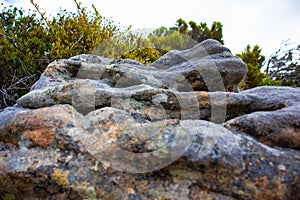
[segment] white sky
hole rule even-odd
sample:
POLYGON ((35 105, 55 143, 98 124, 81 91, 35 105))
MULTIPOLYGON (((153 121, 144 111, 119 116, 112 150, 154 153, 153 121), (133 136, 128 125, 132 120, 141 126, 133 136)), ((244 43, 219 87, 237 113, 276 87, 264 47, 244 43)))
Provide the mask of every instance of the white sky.
MULTIPOLYGON (((149 1, 135 0, 82 0, 85 6, 90 7, 94 4, 102 16, 113 19, 116 23, 120 23, 121 26, 127 26, 132 25, 133 29, 148 28, 158 28, 162 26, 169 27, 174 25, 177 19, 182 18, 187 22, 191 20, 197 23, 203 22, 207 22, 209 27, 214 21, 220 21, 223 25, 223 37, 225 44, 234 54, 242 52, 248 43, 252 46, 258 44, 262 49, 264 54, 267 58, 280 47, 281 41, 289 39, 297 45, 300 44, 300 0, 202 0, 153 0, 149 1)), ((60 7, 70 10, 75 10, 75 3, 71 0, 35 0, 45 12, 54 14, 58 11, 60 7)), ((30 0, 0 0, 0 2, 3 2, 20 6, 24 8, 33 8, 30 4, 30 0)))

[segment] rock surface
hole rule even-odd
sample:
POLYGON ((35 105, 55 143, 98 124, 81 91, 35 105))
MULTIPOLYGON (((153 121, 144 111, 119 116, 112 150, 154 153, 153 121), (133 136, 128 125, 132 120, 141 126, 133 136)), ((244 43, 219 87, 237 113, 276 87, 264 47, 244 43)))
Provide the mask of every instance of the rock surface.
POLYGON ((133 60, 113 60, 91 55, 81 55, 51 63, 29 93, 19 99, 16 106, 4 109, 0 114, 0 198, 7 199, 172 199, 300 199, 300 92, 299 88, 279 87, 260 87, 238 93, 227 92, 235 90, 247 71, 243 62, 230 54, 228 49, 213 40, 208 40, 191 49, 183 51, 171 51, 150 66, 145 66, 133 60))

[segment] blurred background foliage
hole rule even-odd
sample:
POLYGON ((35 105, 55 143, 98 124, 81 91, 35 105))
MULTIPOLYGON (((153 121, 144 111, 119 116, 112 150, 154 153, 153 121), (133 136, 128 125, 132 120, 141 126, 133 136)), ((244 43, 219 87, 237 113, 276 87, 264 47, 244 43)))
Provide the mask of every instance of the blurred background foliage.
MULTIPOLYGON (((192 21, 187 23, 182 19, 178 19, 173 27, 162 27, 157 29, 152 33, 146 36, 139 33, 135 33, 131 31, 131 27, 123 28, 116 24, 111 20, 103 17, 93 5, 91 11, 83 6, 79 1, 73 0, 77 7, 76 13, 61 9, 56 16, 49 19, 46 14, 42 12, 37 4, 32 0, 30 1, 35 8, 34 12, 30 10, 26 11, 21 8, 12 7, 3 7, 0 16, 0 109, 5 107, 14 105, 17 99, 28 92, 33 83, 37 80, 48 64, 56 59, 67 58, 80 54, 85 54, 89 53, 103 56, 115 59, 131 59, 136 60, 144 64, 150 64, 167 52, 174 49, 183 50, 191 47, 198 43, 210 38, 215 39, 224 44, 222 31, 223 25, 219 22, 214 22, 210 27, 204 22, 196 23, 192 21)), ((247 89, 263 85, 276 85, 299 86, 299 77, 300 73, 299 64, 300 46, 287 48, 287 43, 277 51, 266 61, 265 57, 261 53, 261 48, 256 44, 252 49, 249 44, 241 53, 236 55, 241 57, 248 66, 249 71, 241 85, 241 89, 247 89), (263 73, 263 67, 267 62, 267 67, 263 73)))
POLYGON ((0 91, 0 108, 13 105, 18 97, 28 92, 31 86, 39 77, 49 63, 54 60, 62 58, 68 58, 80 54, 88 53, 93 49, 95 45, 99 44, 118 32, 119 27, 113 24, 113 22, 101 16, 95 7, 93 12, 87 11, 87 9, 81 6, 81 3, 74 0, 77 6, 77 12, 68 12, 62 9, 56 16, 51 19, 47 18, 45 13, 41 12, 38 5, 31 0, 31 2, 36 9, 33 11, 25 13, 24 9, 13 7, 4 7, 0 15, 0 82, 1 86, 0 91))

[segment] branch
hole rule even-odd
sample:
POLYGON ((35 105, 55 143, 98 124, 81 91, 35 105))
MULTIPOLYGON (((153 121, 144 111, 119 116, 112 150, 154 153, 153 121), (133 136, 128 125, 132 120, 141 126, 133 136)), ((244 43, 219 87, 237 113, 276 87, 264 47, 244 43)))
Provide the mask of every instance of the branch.
POLYGON ((31 4, 34 6, 37 11, 41 16, 43 20, 44 20, 47 25, 49 29, 52 29, 52 27, 50 23, 48 21, 47 17, 45 16, 45 12, 41 12, 39 7, 38 4, 34 3, 34 0, 30 0, 31 4))
POLYGON ((74 42, 70 48, 71 51, 77 43, 82 39, 84 35, 82 33, 80 37, 77 41, 74 42))
POLYGON ((28 87, 28 86, 24 81, 31 79, 36 76, 36 74, 32 74, 34 75, 31 75, 24 77, 20 79, 16 82, 12 84, 12 85, 7 88, 7 90, 17 89, 14 87, 20 84, 26 85, 27 86, 26 90, 28 87))

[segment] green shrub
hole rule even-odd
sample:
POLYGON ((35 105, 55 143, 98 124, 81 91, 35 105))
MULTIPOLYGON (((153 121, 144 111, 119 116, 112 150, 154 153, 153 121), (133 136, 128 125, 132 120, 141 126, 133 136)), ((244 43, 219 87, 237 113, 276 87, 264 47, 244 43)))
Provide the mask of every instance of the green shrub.
POLYGON ((267 77, 268 78, 264 78, 260 83, 260 86, 267 86, 265 85, 270 86, 281 86, 281 82, 278 80, 273 80, 267 77))
POLYGON ((90 12, 75 0, 77 7, 77 12, 68 12, 62 9, 53 19, 49 20, 45 17, 45 13, 40 12, 38 5, 31 0, 31 2, 36 8, 37 11, 25 14, 25 10, 14 7, 4 7, 0 15, 0 81, 1 85, 0 92, 0 108, 13 105, 18 97, 28 92, 32 84, 37 80, 39 76, 50 62, 56 59, 65 58, 84 53, 88 53, 94 49, 97 45, 114 35, 118 31, 118 27, 114 25, 111 21, 106 19, 101 16, 94 6, 94 13, 90 12))
POLYGON ((120 32, 107 40, 103 42, 91 51, 92 54, 98 55, 109 58, 114 59, 130 59, 138 61, 144 64, 149 64, 153 62, 163 55, 167 51, 162 51, 156 48, 152 41, 138 33, 133 33, 131 30, 131 26, 123 32, 120 32))
POLYGON ((36 13, 25 15, 24 10, 10 7, 3 9, 0 15, 0 66, 1 98, 0 108, 2 107, 14 104, 15 100, 21 95, 27 92, 31 85, 39 77, 35 74, 40 74, 44 69, 51 59, 47 55, 47 53, 51 47, 50 36, 47 29, 41 20, 36 18, 36 13))

